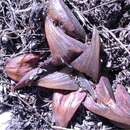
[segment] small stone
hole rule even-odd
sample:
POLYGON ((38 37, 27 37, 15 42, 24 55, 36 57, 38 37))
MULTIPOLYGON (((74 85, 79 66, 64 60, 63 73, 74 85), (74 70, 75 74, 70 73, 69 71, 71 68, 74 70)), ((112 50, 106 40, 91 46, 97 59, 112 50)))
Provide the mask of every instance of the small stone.
POLYGON ((2 38, 2 42, 4 42, 4 43, 8 42, 8 38, 6 34, 4 34, 2 38))
POLYGON ((98 122, 97 125, 99 127, 103 126, 102 125, 102 122, 98 122))
POLYGON ((128 93, 130 93, 130 88, 128 86, 127 89, 128 93))
POLYGON ((87 121, 91 119, 91 117, 87 116, 85 118, 87 121))
POLYGON ((103 125, 102 130, 106 130, 106 126, 103 125))

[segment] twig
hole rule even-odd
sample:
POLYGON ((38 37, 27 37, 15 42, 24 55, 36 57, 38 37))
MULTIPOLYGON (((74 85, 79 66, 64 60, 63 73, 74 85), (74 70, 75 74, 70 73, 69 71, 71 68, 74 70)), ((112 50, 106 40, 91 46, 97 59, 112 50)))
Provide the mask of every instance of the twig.
POLYGON ((14 24, 17 23, 15 12, 13 6, 12 8, 12 4, 10 0, 7 0, 8 4, 7 6, 8 6, 11 13, 11 23, 12 27, 11 25, 13 31, 14 30, 15 30, 14 24))
POLYGON ((99 8, 106 5, 111 4, 117 1, 118 0, 112 0, 114 1, 110 1, 97 6, 83 12, 83 14, 86 14, 92 11, 92 10, 96 10, 94 9, 99 8))
MULTIPOLYGON (((12 95, 16 97, 19 99, 26 105, 31 109, 35 111, 35 114, 41 117, 42 117, 42 115, 38 113, 35 109, 36 108, 32 108, 34 107, 32 106, 22 98, 20 96, 18 93, 12 95)), ((46 123, 46 124, 52 128, 53 127, 51 123, 44 118, 42 118, 46 123)), ((64 130, 64 129, 63 128, 63 130, 64 130)))
POLYGON ((32 8, 33 7, 27 7, 29 8, 18 10, 19 9, 15 10, 15 12, 16 14, 23 13, 30 11, 32 8))
POLYGON ((79 10, 71 1, 67 0, 68 3, 73 7, 73 11, 77 16, 79 18, 83 25, 84 26, 88 27, 90 30, 92 30, 92 25, 87 18, 87 17, 84 16, 83 12, 79 11, 79 10), (86 25, 86 23, 87 23, 87 24, 86 25), (88 23, 88 26, 87 25, 88 23))
POLYGON ((1 104, 11 107, 12 107, 14 106, 8 103, 2 102, 1 104))
POLYGON ((115 34, 105 27, 103 27, 104 31, 108 32, 121 46, 121 48, 123 48, 130 56, 130 52, 126 47, 115 35, 115 34))
POLYGON ((17 94, 17 97, 25 104, 31 109, 32 109, 32 106, 23 99, 17 94))
POLYGON ((120 28, 110 30, 113 32, 123 31, 122 30, 130 31, 130 28, 126 27, 127 28, 120 28))
MULTIPOLYGON (((73 130, 75 129, 63 128, 65 127, 55 126, 53 125, 48 121, 44 118, 42 118, 46 123, 47 124, 53 129, 67 130, 73 130)), ((28 102, 27 102, 23 99, 17 94, 15 94, 13 95, 19 98, 19 99, 31 109, 36 109, 34 108, 30 105, 29 104, 28 102)), ((41 117, 43 116, 40 114, 36 111, 35 110, 35 114, 41 117)))

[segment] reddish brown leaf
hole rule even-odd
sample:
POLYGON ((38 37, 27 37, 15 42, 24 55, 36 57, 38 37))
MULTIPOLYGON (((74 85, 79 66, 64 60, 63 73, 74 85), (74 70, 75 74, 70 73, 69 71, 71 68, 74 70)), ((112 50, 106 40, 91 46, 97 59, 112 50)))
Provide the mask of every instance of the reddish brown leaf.
POLYGON ((17 56, 13 58, 10 58, 6 63, 5 70, 8 76, 12 79, 16 81, 19 81, 25 74, 36 66, 39 60, 40 56, 30 53, 26 54, 24 54, 17 56))
POLYGON ((42 78, 37 81, 37 85, 43 87, 54 89, 69 90, 77 90, 79 86, 77 86, 79 85, 75 83, 75 79, 69 74, 62 72, 55 72, 51 74, 49 74, 46 76, 42 78))
POLYGON ((57 24, 61 25, 63 29, 64 29, 67 34, 77 39, 78 40, 85 41, 85 36, 86 34, 84 30, 77 19, 73 14, 69 8, 67 7, 63 1, 64 0, 50 0, 49 3, 48 16, 54 20, 56 23, 57 21, 57 24))
POLYGON ((117 123, 122 125, 122 127, 130 126, 130 117, 124 115, 122 111, 120 110, 116 104, 112 104, 111 107, 108 106, 104 104, 100 104, 95 102, 92 97, 88 97, 84 100, 86 101, 83 103, 86 108, 92 112, 96 114, 111 120, 112 121, 117 122, 117 123), (113 108, 113 109, 111 108, 112 106, 113 108), (113 110, 114 108, 114 112, 113 110))
POLYGON ((129 101, 130 99, 130 95, 126 92, 125 88, 121 85, 118 85, 116 91, 115 96, 113 93, 112 95, 112 90, 108 79, 103 77, 102 77, 98 85, 96 85, 96 90, 95 90, 97 94, 97 101, 93 100, 93 98, 91 97, 86 97, 85 102, 83 103, 86 108, 91 111, 99 115, 111 120, 111 121, 116 122, 116 125, 119 125, 120 123, 120 127, 130 127, 130 105, 129 101))
POLYGON ((77 90, 79 87, 74 78, 74 76, 72 76, 70 70, 66 69, 61 70, 61 72, 54 72, 50 74, 49 75, 47 70, 47 72, 42 72, 45 70, 40 68, 36 68, 32 70, 25 74, 16 85, 14 88, 14 90, 30 85, 33 83, 34 84, 42 87, 54 89, 69 90, 77 90), (42 77, 41 78, 36 80, 38 74, 39 75, 40 73, 42 73, 42 77))
POLYGON ((126 116, 129 116, 130 119, 130 96, 123 85, 118 84, 116 90, 115 94, 116 102, 120 109, 125 113, 126 113, 126 116))
POLYGON ((92 97, 87 97, 85 100, 84 105, 87 109, 94 113, 106 118, 111 120, 112 121, 124 124, 125 125, 130 125, 130 118, 128 118, 124 116, 121 114, 121 110, 118 108, 116 104, 112 104, 115 110, 119 111, 115 113, 111 108, 111 107, 108 106, 104 104, 100 104, 95 102, 92 97))
POLYGON ((96 90, 97 96, 100 101, 105 104, 107 104, 111 103, 111 99, 113 101, 115 101, 114 94, 110 83, 108 79, 108 78, 102 76, 100 79, 99 83, 96 85, 96 90))
POLYGON ((55 120, 57 126, 58 125, 64 127, 66 127, 76 111, 85 97, 86 95, 86 93, 79 90, 78 91, 72 92, 68 94, 64 95, 66 94, 60 93, 54 93, 53 98, 53 111, 54 115, 53 116, 55 120))
POLYGON ((33 69, 25 74, 19 81, 15 86, 13 89, 14 90, 24 87, 29 85, 33 85, 31 84, 36 82, 35 81, 34 79, 38 76, 36 75, 40 73, 44 70, 40 68, 36 68, 34 69, 33 69))
POLYGON ((73 60, 82 53, 85 49, 86 47, 87 49, 86 45, 77 40, 74 39, 65 34, 59 27, 57 27, 54 25, 52 20, 48 17, 46 18, 45 27, 46 35, 49 45, 52 55, 53 59, 53 61, 55 64, 59 64, 61 63, 61 59, 62 59, 66 62, 71 62, 73 60))
POLYGON ((92 112, 105 117, 104 115, 108 110, 107 106, 106 106, 103 104, 96 103, 96 101, 94 101, 94 99, 90 96, 91 97, 86 97, 85 102, 84 100, 83 104, 86 108, 92 112))
POLYGON ((90 46, 87 48, 86 49, 78 58, 71 63, 71 64, 73 67, 81 72, 85 73, 86 75, 91 77, 95 82, 97 82, 99 78, 100 66, 100 46, 99 35, 97 29, 94 27, 93 31, 92 42, 91 41, 91 46, 90 46))

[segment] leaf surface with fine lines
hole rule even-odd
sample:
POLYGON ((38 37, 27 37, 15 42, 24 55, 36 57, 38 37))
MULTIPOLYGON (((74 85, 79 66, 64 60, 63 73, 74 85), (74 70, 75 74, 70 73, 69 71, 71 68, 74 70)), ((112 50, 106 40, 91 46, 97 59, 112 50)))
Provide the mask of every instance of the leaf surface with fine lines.
POLYGON ((56 124, 57 125, 61 126, 66 127, 76 111, 85 97, 86 95, 86 93, 79 90, 78 91, 72 92, 68 94, 60 93, 58 92, 54 93, 53 98, 53 116, 55 120, 56 124))
POLYGON ((85 73, 86 75, 90 77, 96 82, 97 82, 99 78, 100 68, 100 46, 99 35, 97 30, 94 26, 93 31, 93 33, 91 43, 91 45, 87 47, 85 51, 77 58, 70 64, 73 66, 73 67, 81 72, 85 73))

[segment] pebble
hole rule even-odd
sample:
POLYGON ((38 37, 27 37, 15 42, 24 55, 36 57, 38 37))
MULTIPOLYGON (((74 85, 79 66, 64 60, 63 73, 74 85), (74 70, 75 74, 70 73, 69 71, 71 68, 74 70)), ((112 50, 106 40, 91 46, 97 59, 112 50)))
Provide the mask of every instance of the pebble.
POLYGON ((106 126, 103 125, 102 130, 106 130, 106 126))
POLYGON ((91 117, 90 116, 86 116, 85 118, 87 121, 91 119, 91 117))
POLYGON ((102 122, 98 122, 97 125, 99 127, 103 126, 102 125, 102 122))

